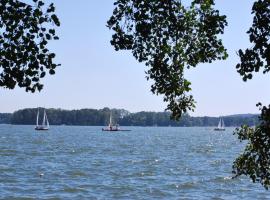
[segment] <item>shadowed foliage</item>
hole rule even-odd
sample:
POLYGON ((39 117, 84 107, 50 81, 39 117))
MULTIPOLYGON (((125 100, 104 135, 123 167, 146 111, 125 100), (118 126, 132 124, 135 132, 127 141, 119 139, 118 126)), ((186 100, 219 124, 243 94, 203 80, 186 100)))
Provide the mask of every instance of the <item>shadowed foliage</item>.
POLYGON ((210 63, 215 60, 225 59, 227 54, 222 42, 217 36, 223 33, 224 28, 227 24, 225 15, 219 15, 219 11, 213 9, 214 2, 211 0, 200 1, 194 0, 189 7, 185 7, 179 0, 166 0, 162 1, 158 0, 149 1, 139 0, 116 0, 114 4, 115 8, 111 17, 107 23, 108 27, 114 31, 111 42, 116 50, 130 50, 135 58, 140 62, 144 62, 150 69, 146 72, 147 79, 151 79, 155 82, 151 87, 151 91, 156 94, 164 95, 164 101, 168 103, 167 110, 171 111, 173 119, 179 119, 182 113, 194 108, 194 101, 193 97, 190 93, 191 89, 191 83, 183 77, 185 68, 195 67, 200 63, 210 63))
POLYGON ((55 8, 53 4, 50 4, 46 9, 43 0, 33 0, 33 5, 29 5, 20 1, 14 0, 0 0, 0 86, 5 88, 12 89, 17 85, 20 87, 24 88, 28 91, 35 92, 36 90, 40 91, 43 86, 40 82, 40 79, 44 77, 48 71, 51 75, 55 73, 55 69, 58 65, 53 62, 55 54, 50 52, 47 46, 49 40, 58 40, 55 30, 52 26, 60 26, 60 22, 55 14, 55 8))
POLYGON ((233 171, 236 175, 234 176, 246 175, 250 177, 254 182, 260 182, 268 190, 270 183, 270 153, 269 149, 270 145, 270 107, 265 107, 260 108, 262 112, 260 117, 261 123, 254 128, 250 128, 249 126, 245 125, 240 128, 236 129, 235 134, 237 134, 240 141, 247 140, 247 144, 244 151, 234 162, 233 171))
POLYGON ((248 31, 249 39, 252 44, 252 47, 245 50, 239 50, 239 54, 241 62, 236 66, 238 73, 242 76, 244 81, 247 81, 248 79, 252 79, 252 72, 259 72, 262 68, 264 73, 270 72, 270 43, 269 39, 270 35, 269 33, 270 29, 270 0, 260 0, 255 2, 252 8, 252 13, 254 16, 252 27, 248 31))
MULTIPOLYGON (((235 131, 240 141, 247 140, 247 145, 244 151, 235 161, 233 167, 233 172, 235 176, 246 175, 250 177, 255 182, 260 182, 267 190, 270 185, 270 107, 262 106, 260 103, 256 106, 260 106, 261 114, 260 119, 261 121, 259 125, 254 129, 247 126, 243 126, 235 131)), ((253 72, 258 72, 262 69, 264 74, 270 71, 270 0, 259 0, 254 2, 252 9, 252 14, 254 15, 252 27, 248 31, 249 39, 252 45, 252 47, 245 50, 239 50, 240 62, 236 67, 245 82, 253 77, 253 72)))

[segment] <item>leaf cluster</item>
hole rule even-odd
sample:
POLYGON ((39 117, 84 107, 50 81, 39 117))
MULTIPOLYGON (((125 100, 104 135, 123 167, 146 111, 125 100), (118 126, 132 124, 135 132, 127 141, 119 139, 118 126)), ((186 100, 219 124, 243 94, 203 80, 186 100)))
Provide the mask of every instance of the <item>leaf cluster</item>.
POLYGON ((247 31, 250 41, 253 45, 252 47, 245 50, 246 51, 240 50, 238 52, 240 59, 240 63, 236 66, 238 73, 242 76, 244 81, 246 81, 251 78, 252 80, 253 72, 259 72, 262 68, 264 73, 270 72, 270 40, 269 42, 270 34, 270 0, 259 0, 254 3, 252 10, 252 14, 254 15, 252 27, 247 31))
POLYGON ((41 78, 45 77, 46 73, 55 74, 55 68, 60 65, 54 63, 55 54, 50 52, 47 47, 49 40, 57 40, 59 39, 54 28, 56 26, 60 26, 59 20, 55 14, 55 9, 54 4, 50 4, 46 9, 43 0, 33 0, 33 5, 26 4, 18 0, 0 0, 0 87, 11 89, 15 88, 16 85, 32 92, 39 91, 44 87, 40 82, 41 78))
POLYGON ((151 87, 151 91, 155 94, 164 96, 164 101, 168 103, 167 110, 172 111, 172 118, 179 119, 182 113, 194 108, 194 100, 192 95, 190 95, 191 88, 191 84, 188 80, 184 78, 184 70, 191 67, 195 67, 200 63, 209 63, 215 60, 226 59, 227 55, 226 50, 217 35, 224 33, 224 28, 227 24, 225 16, 219 14, 219 11, 212 8, 215 3, 211 0, 204 1, 194 0, 189 7, 185 7, 179 0, 154 0, 150 1, 138 0, 116 0, 114 4, 115 8, 111 17, 107 23, 107 26, 114 31, 111 42, 116 50, 130 50, 135 58, 140 62, 144 62, 149 68, 146 72, 147 78, 155 81, 151 87))
MULTIPOLYGON (((253 182, 260 182, 267 190, 270 185, 270 107, 262 106, 260 103, 256 105, 259 106, 261 111, 260 120, 261 121, 260 125, 255 128, 251 128, 245 125, 235 131, 240 141, 247 140, 247 144, 243 153, 234 161, 233 168, 233 172, 236 176, 245 175, 250 177, 253 182)), ((246 51, 240 50, 238 52, 240 59, 240 63, 236 67, 238 72, 242 77, 244 81, 252 79, 253 73, 259 72, 262 68, 264 74, 270 71, 270 44, 269 40, 270 36, 270 0, 258 0, 254 2, 252 9, 252 13, 254 16, 251 28, 247 31, 252 47, 245 50, 246 51)))
POLYGON ((247 141, 247 144, 243 153, 234 161, 233 168, 233 172, 235 175, 235 177, 242 175, 249 176, 253 182, 260 182, 267 190, 270 185, 270 104, 268 107, 264 106, 262 108, 260 103, 256 105, 260 107, 261 113, 260 120, 260 124, 254 128, 251 128, 244 124, 241 128, 236 129, 235 134, 237 134, 240 141, 247 141))

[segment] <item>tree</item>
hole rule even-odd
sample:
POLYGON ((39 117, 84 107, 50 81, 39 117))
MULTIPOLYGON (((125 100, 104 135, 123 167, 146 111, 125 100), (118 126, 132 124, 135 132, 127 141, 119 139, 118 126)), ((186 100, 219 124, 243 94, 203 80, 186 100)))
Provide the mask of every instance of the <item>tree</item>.
POLYGON ((260 118, 261 122, 259 126, 252 128, 246 125, 244 125, 240 128, 236 130, 235 134, 237 134, 240 141, 247 140, 248 142, 243 153, 234 161, 233 168, 233 173, 236 173, 235 177, 242 175, 246 175, 250 177, 253 182, 260 182, 267 190, 270 185, 270 107, 264 107, 266 106, 260 108, 262 112, 260 118))
POLYGON ((147 78, 155 81, 151 87, 151 91, 156 94, 164 95, 164 101, 168 103, 167 110, 172 111, 172 118, 179 119, 182 113, 194 109, 194 101, 193 96, 188 93, 191 91, 191 83, 183 77, 185 68, 195 67, 200 63, 209 63, 213 61, 227 58, 227 54, 222 42, 217 35, 222 34, 227 23, 225 15, 219 15, 218 11, 213 9, 214 4, 213 0, 204 0, 206 1, 193 0, 189 8, 187 8, 178 0, 155 0, 151 1, 137 0, 116 0, 114 4, 115 8, 112 15, 107 24, 114 32, 111 43, 115 48, 115 50, 131 50, 135 58, 140 62, 144 62, 150 68, 147 72, 147 78))
MULTIPOLYGON (((270 104, 267 108, 259 103, 256 105, 259 106, 261 111, 260 121, 261 119, 261 124, 254 129, 247 126, 243 126, 239 129, 236 130, 235 134, 237 134, 240 141, 247 140, 247 144, 244 151, 235 161, 233 167, 233 171, 236 175, 236 177, 242 175, 247 175, 255 182, 260 182, 267 190, 270 185, 270 104)), ((259 72, 262 68, 264 74, 270 71, 270 39, 269 41, 270 33, 270 0, 259 0, 254 2, 252 9, 252 14, 254 15, 252 27, 248 31, 249 39, 253 46, 245 50, 239 50, 240 62, 236 67, 245 82, 246 81, 253 78, 253 72, 259 72)))
POLYGON ((29 5, 17 0, 0 0, 0 86, 5 88, 12 89, 17 85, 20 87, 24 88, 28 91, 35 92, 36 90, 40 91, 44 86, 40 83, 41 78, 45 77, 47 71, 51 74, 55 74, 55 69, 58 65, 53 62, 55 54, 50 52, 47 46, 49 40, 58 40, 55 29, 50 25, 60 26, 59 20, 55 14, 55 8, 53 4, 50 4, 44 11, 44 2, 41 0, 33 0, 33 5, 29 5))

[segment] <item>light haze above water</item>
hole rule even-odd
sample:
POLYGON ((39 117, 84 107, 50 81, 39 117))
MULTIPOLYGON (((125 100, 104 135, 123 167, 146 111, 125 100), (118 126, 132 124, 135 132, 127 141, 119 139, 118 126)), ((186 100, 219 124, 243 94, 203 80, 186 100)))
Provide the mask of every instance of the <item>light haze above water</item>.
MULTIPOLYGON (((100 0, 96 1, 86 0, 67 1, 59 0, 44 0, 48 3, 55 2, 56 12, 61 22, 61 27, 56 29, 61 40, 50 43, 50 48, 56 55, 56 62, 63 65, 57 68, 55 76, 48 76, 42 81, 45 85, 43 92, 33 94, 27 93, 22 89, 8 90, 0 89, 1 102, 0 107, 0 112, 13 112, 19 109, 40 107, 69 109, 92 108, 99 109, 105 107, 126 109, 132 112, 147 111, 163 111, 167 106, 162 100, 162 96, 153 95, 150 91, 151 82, 146 82, 145 73, 149 68, 137 62, 130 52, 124 51, 116 52, 110 44, 112 33, 105 25, 112 13, 114 0, 100 0)), ((256 74, 252 80, 244 83, 234 67, 240 61, 236 53, 240 48, 244 49, 252 46, 246 33, 252 23, 251 7, 254 1, 244 0, 230 1, 216 0, 215 8, 219 9, 221 14, 227 15, 228 25, 222 38, 229 54, 229 58, 225 61, 214 62, 210 64, 204 64, 189 70, 185 70, 185 78, 192 82, 192 94, 197 102, 195 112, 192 116, 222 116, 231 114, 252 113, 259 113, 256 103, 261 102, 267 105, 270 101, 269 87, 270 83, 269 75, 256 74)), ((183 0, 187 6, 190 0, 183 0)), ((32 2, 32 0, 22 0, 26 2, 32 2)))

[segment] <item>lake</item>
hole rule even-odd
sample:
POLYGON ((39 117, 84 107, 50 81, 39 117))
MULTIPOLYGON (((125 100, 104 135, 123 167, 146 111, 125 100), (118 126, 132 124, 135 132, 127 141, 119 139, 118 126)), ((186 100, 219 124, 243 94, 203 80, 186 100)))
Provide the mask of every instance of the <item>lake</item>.
POLYGON ((228 128, 223 132, 214 132, 212 128, 199 127, 191 128, 157 127, 127 127, 133 131, 127 132, 102 132, 100 127, 52 126, 50 130, 46 132, 35 131, 33 126, 0 125, 0 199, 140 199, 253 199, 269 199, 269 193, 258 183, 254 184, 246 177, 232 179, 231 168, 234 158, 243 150, 244 144, 240 143, 232 133, 235 128, 228 128))

